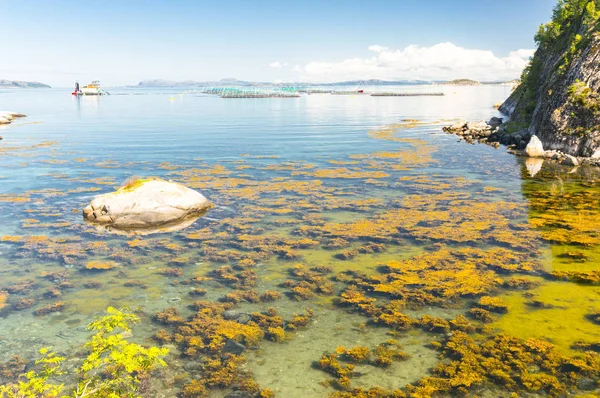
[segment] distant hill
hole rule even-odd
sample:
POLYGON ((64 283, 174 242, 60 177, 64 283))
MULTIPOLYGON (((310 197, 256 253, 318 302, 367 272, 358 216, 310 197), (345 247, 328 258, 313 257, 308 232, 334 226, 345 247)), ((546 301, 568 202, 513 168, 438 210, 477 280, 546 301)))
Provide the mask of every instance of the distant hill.
POLYGON ((0 79, 0 88, 52 88, 48 85, 37 82, 17 81, 15 81, 0 79))
POLYGON ((398 85, 431 84, 432 82, 416 80, 417 81, 388 81, 375 79, 363 80, 357 80, 337 82, 321 83, 297 82, 284 82, 280 83, 262 82, 253 82, 235 79, 236 78, 227 78, 217 81, 207 81, 203 82, 197 81, 177 81, 158 79, 146 80, 139 82, 138 87, 204 87, 230 85, 239 86, 292 86, 375 86, 398 85))
POLYGON ((450 85, 469 86, 477 86, 481 84, 480 82, 474 80, 468 79, 462 78, 464 79, 457 79, 445 82, 442 84, 450 85))
POLYGON ((186 81, 178 81, 159 79, 145 80, 138 83, 138 87, 202 87, 224 85, 251 86, 255 84, 260 84, 262 85, 270 83, 260 82, 251 82, 239 80, 231 78, 227 78, 216 81, 206 81, 204 82, 188 80, 186 81))

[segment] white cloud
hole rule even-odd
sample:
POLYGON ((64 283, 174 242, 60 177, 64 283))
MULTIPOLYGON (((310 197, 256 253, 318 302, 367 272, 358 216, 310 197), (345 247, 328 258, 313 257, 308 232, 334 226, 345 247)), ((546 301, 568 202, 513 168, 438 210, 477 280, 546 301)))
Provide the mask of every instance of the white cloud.
POLYGON ((284 67, 288 65, 287 63, 282 63, 278 61, 274 61, 267 65, 272 68, 280 68, 284 67))
POLYGON ((380 53, 384 51, 389 50, 389 48, 384 46, 376 45, 372 45, 368 47, 368 50, 371 51, 378 53, 380 53))
POLYGON ((335 81, 361 79, 418 80, 446 80, 458 78, 468 78, 485 81, 498 80, 509 80, 518 77, 535 50, 522 49, 510 52, 507 57, 498 57, 490 51, 464 48, 449 42, 445 42, 428 47, 422 47, 415 45, 411 45, 401 50, 391 50, 386 47, 374 45, 367 48, 377 54, 367 58, 351 58, 338 62, 310 62, 301 69, 301 78, 314 81, 335 81))

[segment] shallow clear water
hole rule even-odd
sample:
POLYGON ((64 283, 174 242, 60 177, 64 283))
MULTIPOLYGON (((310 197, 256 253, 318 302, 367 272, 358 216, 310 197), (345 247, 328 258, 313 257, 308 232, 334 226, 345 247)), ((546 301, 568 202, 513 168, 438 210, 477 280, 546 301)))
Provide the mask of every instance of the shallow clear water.
MULTIPOLYGON (((83 326, 109 306, 141 307, 143 323, 134 329, 134 340, 155 345, 150 336, 163 327, 152 321, 152 314, 172 306, 186 316, 192 314, 189 279, 207 275, 205 300, 222 300, 233 288, 210 272, 225 265, 235 266, 243 258, 252 258, 257 280, 241 289, 288 293, 272 303, 237 303, 240 312, 263 311, 272 306, 286 319, 311 307, 316 314, 307 328, 289 333, 285 343, 263 342, 257 350, 248 350, 242 369, 252 372, 256 382, 284 397, 326 396, 335 389, 319 383, 332 377, 311 365, 325 352, 333 352, 338 345, 374 347, 388 339, 392 328, 371 324, 372 318, 336 304, 343 290, 357 281, 335 281, 332 293, 319 292, 302 301, 283 285, 296 263, 332 267, 334 275, 348 270, 381 276, 380 265, 414 258, 443 250, 475 249, 484 252, 498 247, 523 257, 506 263, 533 263, 532 267, 501 268, 477 264, 474 279, 444 282, 428 291, 438 298, 420 303, 409 301, 405 313, 416 319, 426 314, 450 320, 474 307, 478 297, 487 294, 501 298, 509 307, 477 333, 491 336, 501 331, 521 339, 537 338, 552 342, 561 355, 580 355, 572 346, 577 341, 600 342, 600 329, 589 316, 600 309, 598 282, 574 283, 569 275, 551 276, 551 271, 598 272, 600 251, 598 171, 584 168, 573 170, 548 163, 532 178, 523 159, 485 145, 469 145, 440 130, 458 118, 483 121, 499 114, 491 106, 510 95, 510 85, 470 87, 403 87, 398 90, 446 92, 445 97, 385 97, 317 95, 280 99, 226 99, 173 89, 111 89, 111 96, 72 98, 66 89, 0 91, 0 108, 29 115, 0 130, 0 262, 1 288, 9 292, 0 327, 0 360, 5 361, 15 353, 31 359, 39 347, 48 346, 65 353, 89 337, 83 326), (132 176, 156 176, 181 182, 202 192, 216 207, 183 231, 141 237, 144 246, 136 245, 134 237, 111 234, 84 223, 80 211, 94 195, 112 191, 132 176), (358 253, 340 260, 342 250, 360 249, 367 242, 386 244, 382 253, 358 253), (525 290, 508 289, 501 282, 519 275, 539 284, 525 290), (450 286, 472 283, 484 285, 482 292, 449 294, 450 286), (34 310, 61 300, 66 305, 61 311, 37 317, 34 310), (85 269, 91 260, 113 261, 116 267, 103 272, 85 269), (335 237, 349 241, 345 248, 322 248, 335 237), (284 241, 306 237, 316 242, 305 247, 284 241), (239 239, 244 235, 264 238, 255 247, 239 239), (17 310, 18 301, 29 297, 35 301, 31 308, 17 310), (181 268, 180 276, 164 276, 163 269, 181 268), (283 249, 297 251, 288 259, 277 251, 283 249), (24 281, 33 285, 20 291, 13 286, 24 281), (102 283, 102 287, 88 287, 91 280, 102 283), (362 221, 376 221, 364 231, 362 221)), ((428 344, 442 337, 423 328, 396 331, 396 338, 412 358, 384 369, 363 365, 352 381, 354 387, 395 389, 420 380, 440 361, 439 353, 428 344)), ((172 342, 169 370, 162 373, 161 396, 174 396, 185 381, 202 376, 172 342)), ((359 277, 369 293, 387 288, 359 277)), ((437 274, 420 273, 417 278, 436 280, 437 274)), ((215 396, 227 395, 228 388, 213 390, 215 396)), ((410 286, 411 291, 429 288, 410 286)))

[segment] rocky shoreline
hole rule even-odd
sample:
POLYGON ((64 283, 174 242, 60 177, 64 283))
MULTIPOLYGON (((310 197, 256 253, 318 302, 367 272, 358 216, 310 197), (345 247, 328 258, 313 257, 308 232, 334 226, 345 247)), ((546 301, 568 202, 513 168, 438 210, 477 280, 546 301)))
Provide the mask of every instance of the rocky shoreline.
POLYGON ((4 111, 0 111, 0 125, 4 125, 12 123, 16 118, 25 117, 26 115, 14 112, 4 111))
POLYGON ((471 122, 465 120, 461 120, 452 125, 443 127, 442 130, 450 134, 455 134, 465 141, 472 144, 476 142, 489 145, 498 148, 502 145, 508 146, 510 152, 520 156, 524 156, 549 160, 554 161, 567 166, 578 166, 582 164, 586 164, 600 167, 600 158, 584 157, 575 157, 557 150, 544 150, 543 145, 537 136, 533 135, 524 129, 514 132, 507 130, 507 125, 502 118, 493 117, 487 122, 483 121, 471 122))

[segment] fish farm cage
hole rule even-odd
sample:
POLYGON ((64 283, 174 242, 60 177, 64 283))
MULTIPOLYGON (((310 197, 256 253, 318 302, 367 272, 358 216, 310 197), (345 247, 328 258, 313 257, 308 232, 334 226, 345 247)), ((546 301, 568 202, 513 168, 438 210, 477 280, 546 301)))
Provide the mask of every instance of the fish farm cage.
POLYGON ((444 96, 444 92, 403 92, 395 91, 387 92, 369 91, 361 89, 346 89, 298 86, 258 86, 244 87, 246 86, 224 87, 204 87, 195 92, 210 95, 215 95, 224 98, 297 98, 306 95, 322 94, 340 96, 361 96, 384 97, 406 97, 429 96, 444 96))
POLYGON ((246 87, 215 87, 213 88, 206 88, 201 90, 201 93, 217 95, 222 98, 296 98, 301 96, 300 91, 283 88, 246 87))

